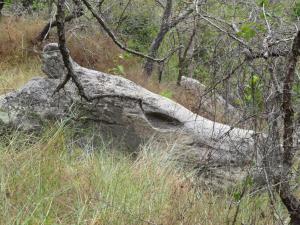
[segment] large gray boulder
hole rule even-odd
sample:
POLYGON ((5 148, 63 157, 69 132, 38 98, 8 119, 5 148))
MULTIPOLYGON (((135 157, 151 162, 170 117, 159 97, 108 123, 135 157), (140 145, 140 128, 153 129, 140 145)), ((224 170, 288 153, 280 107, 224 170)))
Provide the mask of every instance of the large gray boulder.
POLYGON ((42 57, 43 61, 43 70, 47 77, 38 77, 33 79, 21 88, 2 97, 0 101, 1 112, 8 116, 9 122, 20 129, 29 130, 39 130, 45 122, 59 120, 68 121, 77 126, 86 128, 91 127, 94 135, 109 136, 118 140, 122 140, 123 146, 133 150, 138 148, 139 144, 155 136, 156 141, 168 140, 173 142, 178 153, 189 153, 183 155, 189 160, 193 159, 200 168, 211 166, 223 167, 231 166, 240 167, 249 164, 253 159, 253 131, 236 128, 209 120, 193 113, 181 105, 169 99, 153 93, 138 85, 124 78, 84 68, 73 62, 74 70, 84 88, 86 95, 95 100, 87 101, 80 97, 75 86, 71 81, 58 93, 54 94, 55 89, 64 77, 66 73, 57 44, 53 43, 47 45, 44 49, 42 57))

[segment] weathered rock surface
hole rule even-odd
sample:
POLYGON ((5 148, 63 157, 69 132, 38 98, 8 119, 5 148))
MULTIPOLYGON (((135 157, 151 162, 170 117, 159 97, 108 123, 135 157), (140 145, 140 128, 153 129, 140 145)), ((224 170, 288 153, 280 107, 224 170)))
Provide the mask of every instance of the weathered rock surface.
POLYGON ((208 89, 205 85, 201 83, 197 80, 192 78, 183 76, 181 80, 180 85, 187 90, 192 92, 193 93, 195 97, 195 101, 198 101, 199 107, 199 112, 201 112, 206 113, 212 117, 227 117, 228 120, 232 120, 236 121, 237 118, 239 118, 239 113, 240 113, 237 108, 236 108, 227 101, 224 97, 217 93, 216 92, 215 90, 207 91, 208 89))
POLYGON ((40 77, 34 78, 21 88, 2 97, 0 101, 0 110, 8 115, 11 124, 26 130, 39 130, 45 121, 68 120, 81 127, 92 127, 93 134, 108 135, 123 140, 125 147, 135 150, 141 142, 146 141, 154 135, 160 140, 165 139, 173 141, 180 153, 189 152, 188 158, 192 157, 200 166, 243 166, 252 160, 253 131, 235 128, 209 120, 193 113, 184 107, 171 100, 151 92, 124 78, 84 68, 73 62, 73 67, 83 86, 87 95, 95 100, 89 102, 80 97, 75 86, 71 81, 58 93, 54 94, 54 90, 66 73, 57 44, 49 44, 44 48, 43 57, 43 70, 48 78, 40 77))

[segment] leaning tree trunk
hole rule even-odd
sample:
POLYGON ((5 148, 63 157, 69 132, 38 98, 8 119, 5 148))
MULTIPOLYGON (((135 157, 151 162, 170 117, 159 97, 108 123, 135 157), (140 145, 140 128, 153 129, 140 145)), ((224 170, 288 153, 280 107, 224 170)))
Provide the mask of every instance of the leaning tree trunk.
POLYGON ((179 61, 178 65, 179 67, 177 81, 177 85, 180 86, 181 80, 182 77, 184 76, 189 77, 188 75, 189 71, 189 67, 188 62, 186 58, 182 58, 181 56, 178 57, 179 61))
MULTIPOLYGON (((166 4, 162 18, 160 29, 156 37, 153 41, 150 47, 149 52, 149 56, 155 58, 156 58, 158 51, 159 47, 160 47, 165 36, 167 34, 171 27, 169 26, 169 22, 171 15, 172 10, 173 0, 167 0, 166 4)), ((144 71, 147 76, 151 76, 153 69, 154 61, 149 59, 147 59, 144 66, 144 71)))
MULTIPOLYGON (((183 21, 193 12, 194 8, 190 7, 185 10, 181 14, 176 17, 176 19, 172 18, 171 19, 172 6, 173 0, 167 0, 166 6, 164 7, 164 11, 161 24, 159 33, 153 41, 150 47, 149 51, 149 55, 154 59, 157 55, 159 47, 160 47, 165 36, 172 28, 176 27, 179 23, 183 21)), ((154 61, 150 59, 147 59, 144 66, 144 71, 147 76, 151 76, 153 69, 154 61)))
MULTIPOLYGON (((189 77, 189 71, 191 62, 193 57, 193 53, 194 51, 192 47, 196 33, 196 27, 194 27, 194 28, 191 35, 190 34, 189 40, 184 49, 180 48, 178 54, 178 58, 179 62, 178 64, 179 68, 177 80, 177 85, 179 86, 181 82, 181 78, 184 76, 189 77)), ((178 38, 180 42, 181 45, 183 45, 183 39, 181 35, 181 32, 177 30, 178 38)))
MULTIPOLYGON (((166 26, 167 27, 162 28, 155 39, 153 41, 150 47, 149 54, 150 57, 155 58, 156 58, 158 51, 160 47, 165 36, 169 30, 170 29, 166 26)), ((145 64, 144 67, 145 74, 148 76, 152 76, 150 75, 152 74, 154 65, 154 61, 150 59, 147 59, 145 64)))

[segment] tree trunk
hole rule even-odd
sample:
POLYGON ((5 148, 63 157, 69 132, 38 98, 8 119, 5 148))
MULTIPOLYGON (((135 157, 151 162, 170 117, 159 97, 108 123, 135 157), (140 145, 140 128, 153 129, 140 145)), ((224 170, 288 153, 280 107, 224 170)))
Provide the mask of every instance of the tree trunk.
MULTIPOLYGON (((193 12, 194 8, 192 7, 187 8, 182 14, 178 15, 176 19, 172 18, 171 19, 172 6, 173 0, 167 0, 166 6, 165 6, 160 29, 159 33, 153 41, 150 47, 149 51, 149 55, 154 58, 157 56, 157 53, 160 46, 165 36, 172 28, 176 27, 179 23, 183 21, 193 12)), ((152 60, 147 59, 144 66, 144 71, 147 76, 151 76, 153 69, 154 61, 152 60)))
POLYGON ((287 66, 286 73, 284 81, 283 90, 282 108, 283 116, 284 127, 283 132, 283 147, 284 151, 282 157, 282 165, 281 170, 280 177, 275 180, 280 184, 277 190, 282 201, 286 207, 289 213, 291 219, 290 224, 293 225, 300 225, 300 201, 294 196, 292 191, 290 187, 289 180, 290 171, 293 164, 294 152, 294 142, 293 138, 294 132, 294 116, 292 96, 292 90, 294 82, 295 71, 299 55, 300 55, 300 31, 299 31, 293 42, 292 50, 288 56, 287 61, 287 66))
POLYGON ((177 85, 180 86, 182 76, 184 76, 188 77, 189 68, 188 61, 187 62, 186 58, 183 58, 179 56, 179 65, 178 63, 179 68, 177 80, 177 85))
MULTIPOLYGON (((165 36, 169 30, 168 27, 164 27, 166 28, 161 29, 157 36, 152 43, 149 52, 149 56, 153 58, 156 58, 159 48, 160 47, 163 40, 165 36)), ((145 64, 144 67, 145 74, 150 77, 153 71, 154 61, 149 59, 147 59, 145 64)))
MULTIPOLYGON (((169 21, 171 16, 173 1, 174 0, 167 0, 166 4, 162 18, 160 29, 156 37, 153 41, 150 47, 149 52, 149 56, 155 58, 156 58, 158 50, 164 38, 167 33, 171 28, 169 25, 169 21)), ((153 69, 153 64, 154 64, 153 60, 151 60, 147 59, 144 66, 144 71, 147 76, 151 76, 153 69)))
MULTIPOLYGON (((194 48, 193 48, 195 33, 196 35, 196 26, 194 26, 194 28, 191 35, 190 34, 189 40, 184 49, 180 49, 178 53, 179 68, 177 80, 177 84, 179 87, 181 80, 182 76, 186 76, 189 77, 189 73, 192 68, 190 65, 193 58, 194 48)), ((183 45, 183 39, 179 30, 177 30, 177 33, 180 44, 183 45)))
POLYGON ((288 182, 287 181, 283 181, 278 189, 281 200, 286 207, 289 213, 290 217, 290 225, 300 225, 300 202, 294 195, 293 197, 292 191, 288 182))
POLYGON ((0 0, 0 17, 2 14, 2 10, 4 6, 4 0, 0 0))

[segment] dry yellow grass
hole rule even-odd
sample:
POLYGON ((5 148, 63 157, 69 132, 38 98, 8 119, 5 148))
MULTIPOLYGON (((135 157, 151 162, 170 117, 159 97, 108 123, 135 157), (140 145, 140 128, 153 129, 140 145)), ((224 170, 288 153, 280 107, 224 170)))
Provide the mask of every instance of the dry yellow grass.
MULTIPOLYGON (((149 224, 172 225, 182 224, 189 225, 216 225, 231 224, 238 205, 235 195, 241 191, 239 186, 230 191, 214 192, 209 189, 198 186, 193 173, 184 172, 172 161, 168 160, 171 153, 169 149, 159 149, 156 145, 149 143, 142 148, 135 160, 126 155, 105 145, 97 147, 92 155, 73 145, 70 149, 72 139, 71 131, 59 125, 51 128, 40 137, 36 137, 15 133, 2 139, 0 147, 0 224, 6 225, 13 224, 101 224, 136 225, 149 224)), ((237 224, 271 225, 276 223, 269 205, 267 194, 251 195, 247 192, 241 203, 241 207, 237 219, 237 224)), ((286 216, 279 204, 277 209, 281 216, 286 216)))
POLYGON ((21 18, 7 17, 5 18, 1 18, 0 25, 0 94, 6 93, 14 89, 19 87, 35 76, 41 75, 40 64, 38 54, 34 50, 31 44, 32 39, 42 27, 43 21, 21 18))
POLYGON ((16 66, 12 66, 2 65, 0 63, 0 94, 5 94, 20 87, 35 76, 41 76, 42 74, 39 61, 38 59, 33 59, 28 62, 22 63, 16 66))

